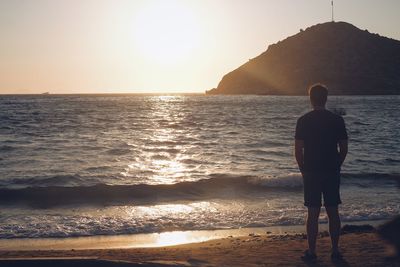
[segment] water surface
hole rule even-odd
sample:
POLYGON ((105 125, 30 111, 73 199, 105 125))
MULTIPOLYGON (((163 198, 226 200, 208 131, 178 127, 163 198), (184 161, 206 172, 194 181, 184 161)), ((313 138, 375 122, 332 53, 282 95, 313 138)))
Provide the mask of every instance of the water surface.
MULTIPOLYGON (((82 95, 48 96, 0 96, 0 186, 2 191, 0 217, 0 237, 53 237, 111 234, 122 234, 167 231, 302 224, 304 216, 301 181, 293 155, 294 129, 298 117, 311 109, 307 97, 267 96, 165 96, 124 95, 110 96, 82 95)), ((330 109, 343 109, 349 136, 349 154, 343 167, 342 206, 342 218, 346 221, 384 219, 399 213, 400 199, 395 179, 400 175, 400 131, 398 125, 400 96, 332 96, 327 104, 330 109)))

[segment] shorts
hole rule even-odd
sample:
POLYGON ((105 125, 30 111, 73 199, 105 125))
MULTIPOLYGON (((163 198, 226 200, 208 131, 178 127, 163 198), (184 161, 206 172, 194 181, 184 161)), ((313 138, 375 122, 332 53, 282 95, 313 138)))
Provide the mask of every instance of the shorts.
POLYGON ((308 207, 322 207, 321 196, 323 196, 324 202, 324 207, 336 206, 342 203, 340 197, 340 173, 338 172, 327 173, 323 172, 303 172, 304 198, 304 205, 308 207))

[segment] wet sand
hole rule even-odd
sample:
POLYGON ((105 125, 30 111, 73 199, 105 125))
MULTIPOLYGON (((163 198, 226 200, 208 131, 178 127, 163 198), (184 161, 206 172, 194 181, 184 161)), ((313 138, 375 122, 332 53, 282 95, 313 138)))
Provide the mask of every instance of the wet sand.
POLYGON ((0 251, 0 256, 2 260, 11 258, 11 261, 0 261, 0 266, 138 266, 400 266, 400 262, 387 257, 391 254, 391 248, 373 232, 361 232, 342 234, 341 239, 341 246, 344 256, 344 262, 332 262, 330 258, 330 240, 327 232, 322 232, 318 240, 318 260, 314 263, 305 263, 300 258, 306 246, 306 238, 304 234, 270 235, 251 234, 240 237, 230 237, 202 242, 174 246, 162 247, 119 249, 90 249, 15 251, 0 251), (16 259, 26 259, 20 262, 16 259), (31 261, 34 259, 41 259, 38 261, 31 261))

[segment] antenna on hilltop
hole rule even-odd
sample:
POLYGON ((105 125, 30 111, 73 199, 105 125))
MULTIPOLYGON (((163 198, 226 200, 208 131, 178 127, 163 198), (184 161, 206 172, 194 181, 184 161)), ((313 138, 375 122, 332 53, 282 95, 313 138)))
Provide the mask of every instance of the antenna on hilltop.
POLYGON ((334 22, 334 4, 333 0, 331 0, 332 14, 332 22, 334 22))

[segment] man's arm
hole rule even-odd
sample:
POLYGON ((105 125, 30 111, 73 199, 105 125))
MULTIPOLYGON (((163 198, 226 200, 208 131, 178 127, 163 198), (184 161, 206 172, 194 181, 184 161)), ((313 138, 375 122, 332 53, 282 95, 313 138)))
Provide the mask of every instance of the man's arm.
POLYGON ((339 154, 340 166, 342 165, 345 159, 348 152, 348 140, 346 139, 342 139, 344 140, 339 140, 338 145, 339 143, 339 154))
POLYGON ((295 139, 295 157, 301 173, 302 171, 303 173, 304 161, 304 152, 303 154, 304 146, 304 140, 295 139))

